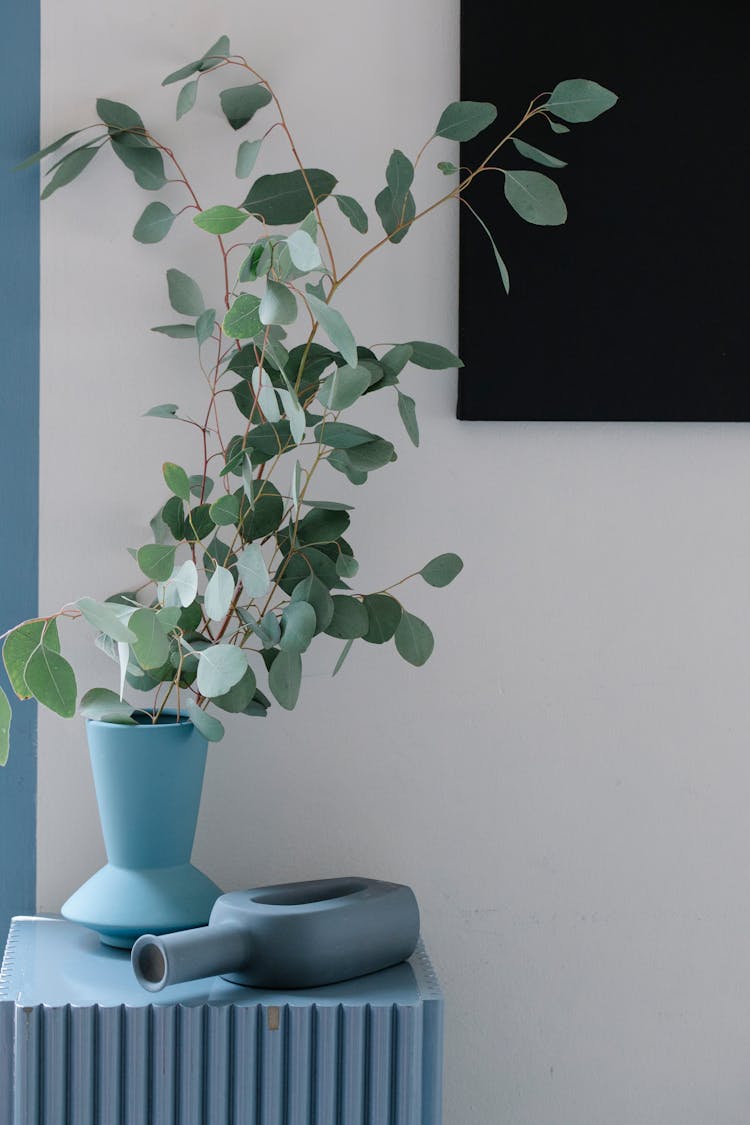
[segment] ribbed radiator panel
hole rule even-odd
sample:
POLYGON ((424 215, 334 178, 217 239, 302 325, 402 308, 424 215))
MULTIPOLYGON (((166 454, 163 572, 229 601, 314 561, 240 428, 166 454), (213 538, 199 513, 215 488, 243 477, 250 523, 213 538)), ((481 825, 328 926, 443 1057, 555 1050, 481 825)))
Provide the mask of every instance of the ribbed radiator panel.
POLYGON ((422 1068, 424 1024, 422 1007, 386 1006, 176 1007, 15 1007, 4 1003, 0 1031, 0 1065, 3 1069, 1 1125, 438 1125, 438 1116, 425 1117, 422 1068), (9 1035, 7 1011, 16 1017, 9 1035), (15 1103, 9 1103, 6 1092, 14 1087, 15 1103))
MULTIPOLYGON (((228 1003, 89 1003, 81 990, 81 1003, 42 1003, 28 995, 30 972, 19 970, 11 934, 0 982, 0 1125, 440 1125, 442 1000, 426 955, 420 953, 405 967, 412 993, 384 992, 382 985, 352 982, 336 996, 315 1002, 315 990, 266 1003, 248 990, 234 990, 228 1003)), ((44 930, 44 942, 50 942, 52 931, 44 930)))

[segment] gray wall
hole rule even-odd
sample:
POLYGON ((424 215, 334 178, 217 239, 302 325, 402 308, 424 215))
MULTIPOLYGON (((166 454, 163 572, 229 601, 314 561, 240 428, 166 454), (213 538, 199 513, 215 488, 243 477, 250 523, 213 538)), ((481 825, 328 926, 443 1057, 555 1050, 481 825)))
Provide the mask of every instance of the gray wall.
MULTIPOLYGON (((415 452, 402 434, 394 403, 376 395, 361 418, 399 442, 400 458, 360 492, 352 540, 361 559, 363 589, 396 579, 443 550, 459 549, 467 564, 461 579, 444 592, 415 585, 406 603, 435 626, 437 652, 424 670, 411 670, 393 652, 359 645, 336 681, 329 678, 336 645, 311 658, 298 712, 235 728, 211 754, 195 859, 226 888, 351 870, 410 881, 423 904, 424 933, 448 995, 446 1118, 449 1125, 727 1125, 746 1122, 750 897, 747 888, 747 634, 750 540, 744 491, 750 452, 744 427, 459 424, 454 418, 455 376, 416 370, 405 382, 418 403, 424 440, 415 452)), ((160 78, 225 32, 277 83, 306 161, 336 171, 344 191, 371 201, 393 145, 414 153, 458 88, 458 0, 248 4, 133 1, 126 7, 78 0, 43 4, 44 139, 92 117, 93 95, 104 94, 139 105, 156 131, 175 142, 209 202, 227 202, 235 144, 209 97, 180 126, 173 122, 174 88, 159 90, 160 78)), ((50 608, 84 593, 104 595, 133 576, 124 545, 138 545, 161 494, 160 464, 190 459, 190 434, 138 416, 156 401, 192 402, 199 395, 190 346, 151 336, 148 327, 169 319, 163 270, 173 265, 199 276, 207 291, 220 282, 199 264, 204 235, 176 234, 156 247, 137 246, 129 233, 145 199, 111 159, 43 207, 41 606, 50 608)), ((341 300, 360 339, 456 339, 457 215, 445 209, 377 257, 341 300)), ((44 716, 40 724, 39 907, 51 910, 103 860, 81 726, 44 716)), ((112 678, 109 667, 91 654, 83 687, 112 678)), ((347 259, 359 238, 333 219, 347 259)), ((70 628, 67 647, 89 652, 82 628, 70 628)), ((418 198, 436 190, 427 166, 418 198)), ((523 108, 530 90, 516 90, 507 99, 523 108)))

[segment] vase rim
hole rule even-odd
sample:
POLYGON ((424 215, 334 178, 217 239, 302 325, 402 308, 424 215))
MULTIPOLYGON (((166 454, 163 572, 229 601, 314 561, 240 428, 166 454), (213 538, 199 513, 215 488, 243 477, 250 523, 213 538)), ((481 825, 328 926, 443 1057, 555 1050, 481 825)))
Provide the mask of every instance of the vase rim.
MULTIPOLYGON (((135 729, 142 730, 155 730, 193 725, 192 721, 183 711, 178 718, 176 709, 166 708, 161 713, 160 719, 155 723, 136 720, 135 729)), ((85 720, 87 726, 111 728, 120 727, 124 729, 133 729, 132 725, 87 718, 85 720)), ((144 715, 153 715, 152 711, 146 708, 139 708, 138 713, 144 715)))

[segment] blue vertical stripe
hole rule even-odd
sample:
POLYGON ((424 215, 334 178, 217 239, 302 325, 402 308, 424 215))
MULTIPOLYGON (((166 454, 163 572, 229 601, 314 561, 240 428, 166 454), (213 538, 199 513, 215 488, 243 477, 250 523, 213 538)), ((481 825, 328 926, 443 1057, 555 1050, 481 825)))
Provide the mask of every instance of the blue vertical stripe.
MULTIPOLYGON (((39 267, 38 170, 14 173, 12 168, 39 147, 39 61, 40 39, 39 10, 36 0, 5 6, 0 39, 0 60, 6 94, 0 116, 0 427, 0 633, 37 612, 38 559, 39 267)), ((9 764, 0 773, 0 946, 4 943, 10 915, 33 912, 35 905, 36 849, 36 711, 33 703, 14 703, 9 764)), ((13 704, 14 700, 3 669, 2 682, 13 704)))

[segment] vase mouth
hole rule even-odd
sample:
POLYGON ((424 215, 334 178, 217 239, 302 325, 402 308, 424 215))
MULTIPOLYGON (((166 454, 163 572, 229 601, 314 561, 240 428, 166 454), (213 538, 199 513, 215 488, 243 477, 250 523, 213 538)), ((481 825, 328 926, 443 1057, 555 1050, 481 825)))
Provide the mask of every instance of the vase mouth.
MULTIPOLYGON (((137 729, 144 730, 153 730, 171 727, 192 726, 192 720, 182 711, 178 717, 176 709, 164 709, 155 723, 153 720, 153 711, 145 708, 134 711, 133 716, 137 729)), ((117 728, 129 729, 133 725, 86 718, 86 726, 110 728, 117 728)))

